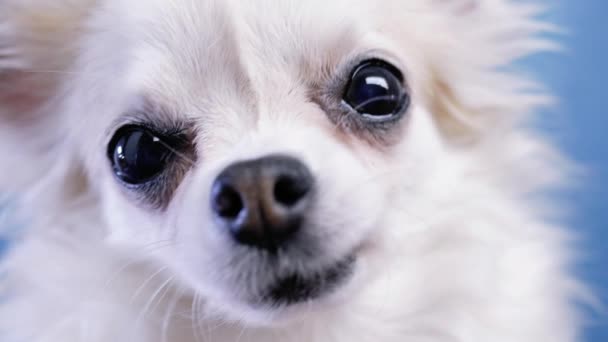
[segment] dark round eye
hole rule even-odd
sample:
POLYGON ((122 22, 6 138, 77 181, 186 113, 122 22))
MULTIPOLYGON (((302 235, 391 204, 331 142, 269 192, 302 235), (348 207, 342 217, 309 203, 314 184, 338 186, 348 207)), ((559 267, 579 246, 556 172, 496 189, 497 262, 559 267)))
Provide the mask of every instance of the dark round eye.
POLYGON ((375 120, 384 120, 391 119, 400 114, 406 109, 409 104, 410 99, 408 94, 403 85, 403 77, 397 68, 385 62, 378 60, 373 60, 364 62, 355 68, 352 73, 343 98, 344 102, 354 110, 368 119, 375 120))
POLYGON ((152 179, 163 171, 166 166, 171 153, 165 142, 163 142, 161 136, 144 127, 130 125, 122 128, 117 131, 109 144, 108 155, 112 163, 113 169, 118 178, 129 184, 142 184, 152 179))

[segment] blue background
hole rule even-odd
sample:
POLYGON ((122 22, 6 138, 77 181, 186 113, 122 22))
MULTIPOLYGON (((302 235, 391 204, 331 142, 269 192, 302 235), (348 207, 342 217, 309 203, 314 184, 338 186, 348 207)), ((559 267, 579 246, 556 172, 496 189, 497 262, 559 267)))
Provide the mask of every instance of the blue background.
MULTIPOLYGON (((569 219, 574 230, 583 235, 583 255, 586 259, 578 266, 578 271, 594 288, 604 305, 608 304, 608 223, 608 145, 605 140, 608 126, 606 99, 608 101, 608 0, 560 0, 552 3, 548 18, 568 32, 558 38, 565 48, 563 52, 538 56, 525 61, 525 66, 548 84, 553 92, 561 101, 560 105, 543 114, 541 126, 562 148, 570 157, 587 169, 583 185, 562 195, 564 200, 575 210, 569 219)), ((590 313, 591 319, 585 341, 592 342, 608 342, 608 312, 601 313, 596 310, 590 313)))
MULTIPOLYGON (((568 33, 559 37, 560 42, 566 47, 566 51, 556 54, 546 54, 527 59, 523 65, 548 85, 561 101, 560 105, 544 113, 540 127, 563 148, 570 157, 587 169, 584 185, 560 195, 575 209, 569 219, 573 228, 583 236, 583 248, 585 259, 578 266, 578 271, 593 287, 603 303, 608 304, 608 248, 606 242, 608 234, 608 145, 604 141, 608 123, 605 101, 608 99, 608 24, 608 0, 559 0, 551 3, 552 8, 548 16, 551 21, 566 29, 568 33)), ((585 336, 586 342, 608 342, 608 312, 590 311, 590 323, 585 336)), ((0 237, 0 252, 3 245, 2 235, 0 237)), ((0 197, 0 207, 4 206, 0 197)))

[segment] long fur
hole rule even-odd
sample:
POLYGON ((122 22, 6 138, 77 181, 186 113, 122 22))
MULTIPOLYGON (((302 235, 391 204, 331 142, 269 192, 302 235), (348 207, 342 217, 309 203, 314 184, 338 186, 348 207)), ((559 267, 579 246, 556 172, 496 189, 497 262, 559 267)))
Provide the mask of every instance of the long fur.
MULTIPOLYGON (((542 7, 528 2, 504 0, 320 1, 238 1, 0 0, 0 187, 18 196, 19 209, 12 213, 29 224, 1 265, 0 341, 325 341, 576 341, 582 324, 573 302, 586 296, 584 288, 570 273, 572 252, 567 231, 547 218, 557 209, 537 193, 565 183, 570 165, 526 124, 537 109, 551 101, 536 84, 509 68, 516 59, 555 47, 541 36, 554 28, 537 19, 542 7), (230 296, 230 291, 245 295, 253 289, 227 286, 239 274, 256 281, 253 262, 220 268, 221 259, 233 257, 213 234, 202 211, 209 181, 228 162, 283 151, 300 155, 320 176, 326 202, 315 214, 319 222, 329 222, 327 259, 335 259, 354 244, 364 241, 357 272, 343 297, 333 302, 310 303, 293 311, 255 311, 230 296), (163 214, 142 205, 122 191, 110 174, 104 154, 109 130, 130 100, 128 94, 142 91, 171 108, 163 119, 176 122, 182 115, 197 123, 196 145, 202 157, 187 161, 195 164, 163 214), (415 101, 409 124, 387 148, 374 148, 373 137, 359 139, 336 133, 320 107, 310 103, 307 78, 324 81, 355 50, 370 49, 387 50, 404 67, 415 101)), ((306 271, 309 264, 289 266, 306 271)))

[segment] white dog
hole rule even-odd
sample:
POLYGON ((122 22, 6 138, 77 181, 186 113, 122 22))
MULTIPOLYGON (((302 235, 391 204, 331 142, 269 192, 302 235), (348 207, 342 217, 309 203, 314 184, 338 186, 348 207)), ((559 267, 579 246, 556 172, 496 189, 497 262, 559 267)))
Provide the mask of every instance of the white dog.
POLYGON ((546 220, 552 208, 537 193, 562 181, 566 165, 538 135, 525 127, 529 114, 548 101, 531 82, 507 68, 515 59, 552 46, 538 36, 551 27, 535 19, 539 8, 519 0, 255 0, 0 0, 0 154, 2 191, 18 195, 20 210, 13 213, 29 227, 1 264, 0 340, 69 342, 322 341, 442 341, 515 342, 576 341, 581 321, 572 303, 585 293, 568 271, 571 260, 567 233, 546 220))

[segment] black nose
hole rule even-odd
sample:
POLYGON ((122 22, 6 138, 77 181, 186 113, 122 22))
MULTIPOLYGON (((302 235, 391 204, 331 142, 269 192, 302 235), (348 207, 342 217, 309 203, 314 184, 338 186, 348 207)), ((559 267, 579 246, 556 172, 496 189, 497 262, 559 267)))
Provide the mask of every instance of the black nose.
POLYGON ((275 250, 282 245, 299 230, 311 205, 313 195, 314 179, 307 167, 300 161, 291 157, 279 155, 274 155, 258 159, 240 162, 231 165, 221 172, 213 184, 211 199, 212 209, 221 225, 228 230, 237 242, 247 245, 270 250, 275 250))

